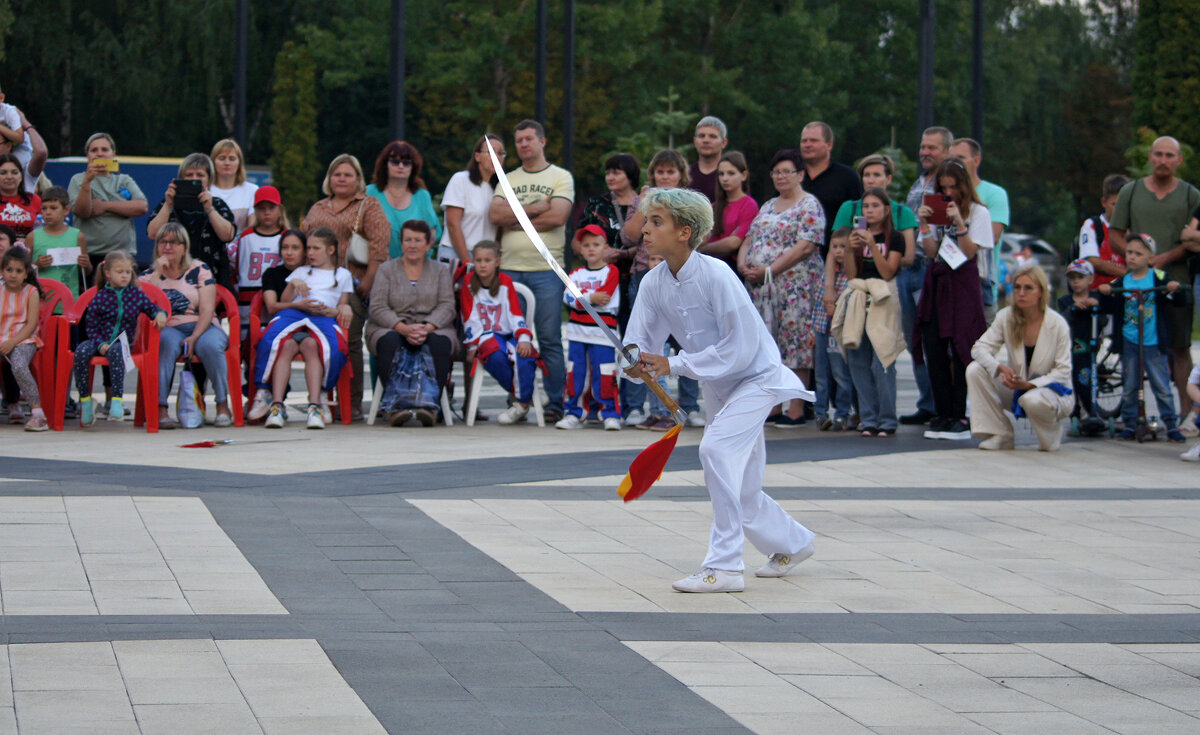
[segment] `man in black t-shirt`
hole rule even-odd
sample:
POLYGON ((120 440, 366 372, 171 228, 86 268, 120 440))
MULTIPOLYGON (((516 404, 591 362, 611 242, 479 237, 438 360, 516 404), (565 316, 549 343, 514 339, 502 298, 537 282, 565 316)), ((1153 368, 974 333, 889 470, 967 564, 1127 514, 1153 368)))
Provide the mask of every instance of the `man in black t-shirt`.
POLYGON ((714 116, 705 116, 697 123, 693 141, 699 160, 689 166, 690 183, 687 188, 703 193, 711 202, 715 204, 718 182, 718 175, 717 171, 722 153, 727 145, 727 129, 723 121, 714 116))
POLYGON ((863 192, 861 181, 855 171, 850 167, 832 160, 831 155, 834 144, 833 129, 825 122, 815 121, 807 124, 802 131, 800 143, 800 153, 805 165, 801 181, 803 190, 817 198, 825 212, 825 237, 819 248, 823 258, 827 255, 829 239, 836 214, 844 202, 861 199, 863 192))

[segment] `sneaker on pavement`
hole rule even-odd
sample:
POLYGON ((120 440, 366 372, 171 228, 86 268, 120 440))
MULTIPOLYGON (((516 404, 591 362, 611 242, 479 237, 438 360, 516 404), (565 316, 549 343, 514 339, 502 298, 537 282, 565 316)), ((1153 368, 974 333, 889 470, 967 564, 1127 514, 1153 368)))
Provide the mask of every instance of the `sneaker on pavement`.
MULTIPOLYGON (((924 438, 929 439, 942 439, 941 434, 948 426, 950 422, 944 418, 934 416, 928 423, 928 427, 923 434, 924 438)), ((903 418, 900 423, 904 423, 903 418)))
POLYGON ((619 418, 613 417, 603 419, 603 427, 605 431, 618 431, 622 430, 622 424, 619 418))
POLYGON ((755 572, 756 577, 775 578, 787 575, 798 565, 813 555, 814 551, 814 543, 809 543, 805 548, 794 554, 783 554, 777 553, 770 556, 766 564, 755 572))
POLYGON ((321 403, 322 418, 326 425, 333 423, 333 412, 327 398, 323 397, 322 396, 321 403))
POLYGON ((585 421, 580 417, 573 414, 569 414, 554 424, 557 429, 570 430, 582 429, 585 425, 585 421))
POLYGON ((95 412, 94 414, 95 402, 91 399, 85 399, 80 402, 80 425, 85 427, 90 426, 94 423, 95 419, 95 412))
POLYGON ((1178 428, 1167 430, 1166 436, 1167 440, 1172 442, 1181 443, 1186 442, 1186 438, 1178 428))
POLYGON ((676 423, 673 418, 664 416, 665 417, 658 417, 654 426, 650 427, 650 430, 660 432, 665 432, 676 426, 676 423))
POLYGON ((33 414, 25 424, 24 426, 24 430, 30 432, 43 432, 48 430, 48 423, 45 417, 41 415, 33 414))
POLYGON ((694 428, 702 428, 706 426, 706 417, 700 410, 695 410, 688 413, 687 426, 694 428))
POLYGON ((1200 462, 1200 441, 1188 450, 1180 454, 1180 458, 1185 461, 1194 462, 1200 462))
POLYGON ((935 418, 935 414, 923 409, 919 409, 912 414, 900 417, 900 423, 904 425, 923 425, 935 418))
POLYGON ((307 429, 321 430, 325 428, 326 424, 322 415, 322 411, 319 405, 309 403, 307 409, 307 429))
POLYGON ((247 415, 247 419, 254 421, 259 421, 266 417, 270 409, 272 402, 272 393, 265 389, 259 389, 256 393, 250 409, 247 415))
POLYGON ((945 429, 940 432, 939 438, 954 441, 966 441, 972 438, 968 421, 964 419, 952 420, 945 429))
POLYGON ((644 412, 638 409, 633 409, 624 420, 625 425, 635 427, 642 423, 646 420, 647 416, 644 412))
POLYGON ((1117 434, 1115 438, 1121 440, 1132 440, 1136 438, 1136 434, 1133 428, 1124 428, 1117 434))
POLYGON ((270 407, 264 424, 266 428, 283 428, 287 422, 286 408, 282 402, 273 402, 270 407))
POLYGON ((111 399, 107 399, 103 404, 96 405, 94 410, 96 418, 106 418, 110 409, 111 399))
POLYGON ((672 586, 676 591, 692 593, 727 592, 740 592, 744 590, 744 579, 742 573, 736 573, 706 568, 698 572, 675 582, 672 586))
POLYGON ((1014 449, 1014 438, 1012 435, 996 434, 980 443, 977 447, 982 450, 1010 450, 1014 449))
POLYGON ((654 414, 650 414, 641 422, 635 425, 635 428, 642 430, 658 430, 657 428, 663 418, 654 414))
POLYGON ((529 406, 518 403, 513 403, 510 407, 501 413, 497 418, 498 423, 502 425, 511 425, 525 419, 529 410, 529 406))
POLYGON ((107 418, 108 421, 123 421, 125 414, 122 398, 113 398, 111 402, 107 418))
POLYGON ((25 415, 19 405, 14 404, 9 407, 9 424, 19 425, 25 422, 25 415))
MULTIPOLYGON (((227 413, 218 412, 214 420, 214 426, 222 428, 232 426, 233 422, 233 418, 231 414, 227 413)), ((116 400, 114 399, 114 405, 116 400)), ((110 421, 111 419, 111 413, 110 415, 110 421)))
POLYGON ((805 424, 807 420, 803 416, 795 418, 790 417, 785 413, 781 413, 774 419, 774 427, 783 429, 797 428, 805 424))

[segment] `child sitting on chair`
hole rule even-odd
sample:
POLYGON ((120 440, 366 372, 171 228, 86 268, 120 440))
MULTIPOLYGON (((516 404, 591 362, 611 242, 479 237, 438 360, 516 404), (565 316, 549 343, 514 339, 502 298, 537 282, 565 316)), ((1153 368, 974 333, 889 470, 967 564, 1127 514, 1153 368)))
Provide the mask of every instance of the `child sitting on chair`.
POLYGON ((537 360, 532 341, 532 333, 527 327, 513 282, 510 277, 500 272, 501 247, 494 241, 485 240, 476 244, 473 250, 474 269, 460 295, 461 312, 465 332, 466 362, 472 365, 477 357, 496 380, 511 391, 514 385, 513 365, 515 361, 517 382, 514 403, 498 417, 498 422, 507 426, 526 417, 532 400, 537 360))
POLYGON ((80 397, 80 425, 86 427, 92 425, 95 419, 95 409, 92 397, 89 363, 96 354, 107 358, 110 366, 111 398, 108 414, 109 421, 122 421, 124 414, 123 400, 125 365, 120 340, 123 335, 129 344, 133 344, 139 315, 144 313, 154 321, 155 327, 161 330, 166 324, 168 313, 156 305, 136 284, 132 284, 136 264, 133 256, 123 251, 114 251, 107 254, 100 268, 97 291, 86 310, 85 326, 87 338, 76 346, 74 365, 76 384, 80 397))
POLYGON ((274 397, 265 422, 266 428, 282 428, 287 421, 283 398, 291 373, 291 362, 297 353, 304 355, 306 381, 308 390, 307 429, 323 429, 325 425, 321 403, 322 387, 329 392, 336 384, 348 355, 347 331, 352 315, 348 300, 353 288, 352 274, 335 264, 338 243, 336 234, 327 228, 318 228, 309 235, 306 248, 309 265, 296 268, 289 277, 280 301, 287 305, 269 324, 257 346, 256 384, 265 388, 268 384, 274 397))

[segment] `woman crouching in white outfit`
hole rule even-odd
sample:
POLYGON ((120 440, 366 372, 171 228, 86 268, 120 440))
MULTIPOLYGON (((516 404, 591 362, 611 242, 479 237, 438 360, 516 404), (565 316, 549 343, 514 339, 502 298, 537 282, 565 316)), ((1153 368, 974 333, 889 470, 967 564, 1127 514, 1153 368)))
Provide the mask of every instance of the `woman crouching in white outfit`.
POLYGON ((1041 451, 1055 451, 1059 448, 1063 426, 1074 406, 1075 397, 1071 391, 1071 339, 1069 325, 1058 313, 1048 307, 1050 291, 1046 275, 1038 265, 1031 264, 1018 269, 1013 280, 1013 305, 1000 311, 990 327, 976 342, 971 351, 972 362, 966 372, 971 413, 971 431, 976 436, 988 437, 978 448, 994 450, 1014 448, 1013 426, 1005 410, 1028 417, 1039 440, 1041 451), (995 355, 1003 345, 1007 350, 1007 364, 1000 363, 995 355))

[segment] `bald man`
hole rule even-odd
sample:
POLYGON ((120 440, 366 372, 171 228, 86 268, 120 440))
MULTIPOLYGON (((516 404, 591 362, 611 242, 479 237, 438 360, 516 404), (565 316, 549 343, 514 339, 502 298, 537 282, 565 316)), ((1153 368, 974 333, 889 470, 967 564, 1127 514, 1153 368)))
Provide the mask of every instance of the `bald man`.
MULTIPOLYGON (((1177 140, 1168 135, 1155 140, 1150 150, 1149 161, 1152 171, 1150 175, 1130 182, 1121 189, 1110 226, 1110 247, 1124 257, 1127 233, 1147 233, 1156 241, 1158 253, 1151 260, 1151 268, 1166 270, 1169 280, 1190 283, 1188 265, 1191 243, 1183 241, 1184 232, 1200 204, 1200 190, 1174 175, 1184 159, 1177 140)), ((1160 345, 1172 355, 1172 373, 1180 395, 1180 417, 1186 417, 1193 406, 1186 389, 1187 380, 1192 368, 1190 351, 1193 310, 1190 304, 1179 306, 1164 304, 1162 308, 1171 324, 1170 345, 1160 345)))

